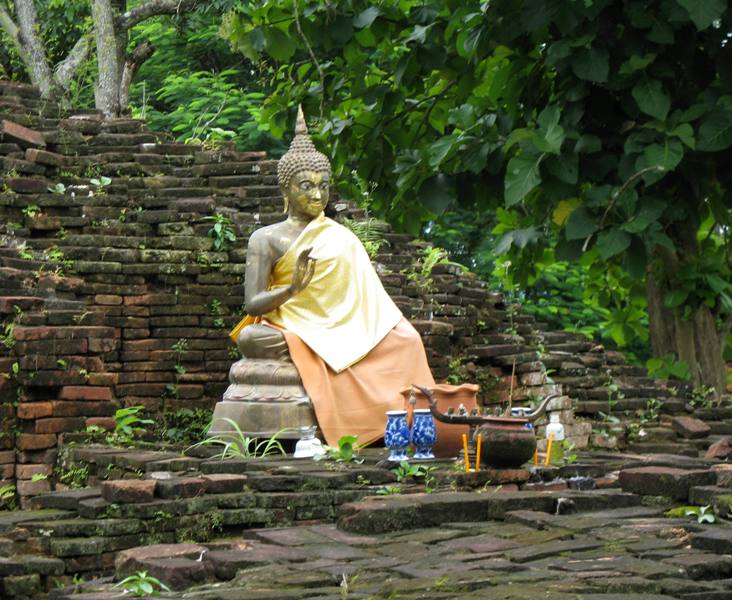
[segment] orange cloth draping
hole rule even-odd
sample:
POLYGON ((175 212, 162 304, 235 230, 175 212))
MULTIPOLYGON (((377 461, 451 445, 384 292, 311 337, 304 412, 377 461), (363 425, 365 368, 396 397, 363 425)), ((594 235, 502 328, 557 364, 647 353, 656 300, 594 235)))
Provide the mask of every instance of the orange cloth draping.
MULTIPOLYGON (((386 420, 385 411, 404 408, 404 401, 399 391, 413 382, 430 388, 434 383, 420 336, 406 319, 402 318, 399 322, 362 360, 338 373, 334 372, 318 355, 293 332, 284 331, 291 356, 303 381, 304 386, 312 401, 319 426, 328 445, 337 447, 339 438, 344 435, 357 435, 359 444, 367 444, 383 436, 386 420)), ((347 345, 349 340, 344 340, 342 344, 347 345)))

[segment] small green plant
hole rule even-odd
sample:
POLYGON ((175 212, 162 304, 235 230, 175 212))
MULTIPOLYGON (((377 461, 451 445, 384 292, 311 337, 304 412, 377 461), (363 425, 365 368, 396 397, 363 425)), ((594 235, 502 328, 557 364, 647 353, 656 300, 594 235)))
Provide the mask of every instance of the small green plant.
POLYGON ((31 204, 23 208, 22 212, 26 217, 33 218, 37 215, 41 213, 41 209, 35 204, 31 204))
POLYGON ((32 481, 34 482, 47 480, 48 479, 48 475, 43 473, 36 473, 32 475, 31 480, 32 481))
POLYGON ((196 409, 182 408, 175 411, 164 411, 160 422, 162 430, 159 433, 161 438, 166 441, 178 444, 183 444, 190 445, 198 442, 205 438, 211 423, 211 410, 207 409, 196 409))
POLYGON ((19 257, 24 260, 34 260, 35 258, 34 254, 28 249, 27 245, 24 241, 24 243, 18 246, 17 249, 19 257))
POLYGON ((698 523, 702 524, 705 523, 715 523, 716 519, 712 511, 710 511, 711 505, 705 505, 707 506, 691 507, 685 511, 684 516, 692 516, 696 517, 698 523))
POLYGON ((381 488, 375 492, 378 495, 397 495, 402 493, 402 488, 399 486, 390 485, 386 485, 381 488))
POLYGON ((608 401, 608 409, 606 413, 611 414, 616 407, 619 401, 625 398, 625 396, 620 387, 613 377, 612 372, 608 369, 606 372, 606 379, 604 385, 607 391, 608 401))
POLYGON ((213 325, 217 328, 223 328, 225 323, 222 314, 222 304, 220 300, 215 298, 212 299, 209 307, 210 313, 213 317, 213 325))
POLYGON ((129 443, 135 435, 146 430, 140 425, 154 425, 154 421, 149 419, 144 419, 139 416, 144 410, 144 406, 133 406, 119 409, 115 413, 115 426, 114 437, 116 441, 123 443, 129 443))
POLYGON ((384 237, 384 225, 371 216, 364 220, 355 220, 347 218, 343 220, 343 225, 353 233, 361 242, 366 250, 368 255, 372 259, 378 254, 384 245, 389 246, 389 242, 384 237))
POLYGON ((261 440, 245 435, 237 423, 229 418, 220 419, 225 422, 231 427, 232 431, 216 435, 205 439, 189 447, 188 450, 195 448, 210 446, 221 446, 221 451, 213 456, 222 460, 230 458, 246 459, 258 457, 265 457, 276 453, 285 454, 283 447, 277 438, 288 429, 282 429, 269 438, 261 440))
POLYGON ((428 294, 434 292, 434 282, 432 274, 432 270, 436 265, 449 262, 447 251, 439 247, 429 246, 421 250, 420 257, 412 270, 407 273, 408 280, 416 285, 422 294, 428 294))
POLYGON ((437 466, 431 466, 425 467, 424 476, 424 489, 425 493, 430 493, 434 492, 437 486, 437 479, 435 475, 435 471, 437 470, 437 466))
POLYGON ((715 389, 713 386, 699 386, 692 389, 691 396, 689 403, 693 408, 709 409, 720 403, 715 389))
POLYGON ((10 350, 14 347, 16 342, 15 337, 15 327, 22 323, 23 313, 22 309, 17 305, 13 305, 14 315, 11 321, 2 324, 2 329, 0 335, 0 342, 6 349, 10 350))
POLYGON ((341 462, 358 462, 356 459, 360 448, 357 444, 357 436, 353 435, 344 435, 338 441, 338 447, 325 446, 325 455, 316 455, 315 459, 319 460, 323 458, 327 458, 341 462))
POLYGON ((172 591, 168 587, 156 578, 150 575, 145 571, 140 571, 132 575, 128 576, 113 587, 117 587, 122 588, 125 594, 129 594, 134 597, 153 596, 159 595, 161 590, 168 592, 172 591))
POLYGON ((72 269, 74 265, 74 261, 67 258, 63 251, 56 246, 52 246, 44 251, 44 256, 48 261, 61 264, 56 269, 56 274, 62 274, 66 270, 72 269))
POLYGON ((221 213, 214 214, 203 219, 214 223, 207 235, 213 242, 214 250, 219 251, 226 251, 230 245, 236 241, 236 235, 232 227, 233 223, 230 217, 221 213))
POLYGON ((66 192, 66 186, 62 183, 59 182, 54 185, 47 188, 50 193, 62 195, 66 192))
POLYGON ((646 409, 640 413, 639 420, 642 424, 659 422, 660 417, 660 412, 663 406, 664 402, 662 399, 656 398, 649 398, 646 404, 646 409))
POLYGON ((0 487, 0 510, 15 510, 17 506, 16 503, 16 486, 12 484, 5 484, 0 487))
POLYGON ((398 482, 401 482, 410 478, 419 478, 424 476, 426 469, 426 467, 422 465, 413 465, 406 461, 401 461, 399 465, 392 470, 398 482))
POLYGON ((89 183, 95 187, 95 195, 105 195, 106 193, 105 188, 112 183, 112 179, 108 177, 104 176, 100 176, 89 179, 89 183))

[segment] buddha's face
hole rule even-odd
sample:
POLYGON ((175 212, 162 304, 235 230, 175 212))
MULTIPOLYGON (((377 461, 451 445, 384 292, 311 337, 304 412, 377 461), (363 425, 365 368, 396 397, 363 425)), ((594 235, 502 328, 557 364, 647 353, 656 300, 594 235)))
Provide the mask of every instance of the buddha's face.
POLYGON ((328 202, 329 196, 330 177, 328 173, 305 170, 297 173, 293 176, 284 192, 289 204, 290 213, 295 215, 312 219, 319 215, 324 209, 328 202))

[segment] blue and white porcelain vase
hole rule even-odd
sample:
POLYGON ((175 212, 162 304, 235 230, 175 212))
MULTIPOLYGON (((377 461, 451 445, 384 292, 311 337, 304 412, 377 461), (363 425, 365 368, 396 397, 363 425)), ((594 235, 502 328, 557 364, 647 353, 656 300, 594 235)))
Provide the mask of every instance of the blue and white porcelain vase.
POLYGON ((406 418, 407 414, 405 410, 394 410, 386 412, 387 420, 384 438, 385 446, 391 450, 387 460, 391 461, 400 462, 407 459, 406 450, 409 444, 409 438, 410 434, 406 418))
POLYGON ((411 434, 411 440, 415 448, 414 459, 435 459, 432 448, 437 438, 437 434, 434 420, 432 415, 430 409, 415 409, 413 413, 413 422, 411 434))

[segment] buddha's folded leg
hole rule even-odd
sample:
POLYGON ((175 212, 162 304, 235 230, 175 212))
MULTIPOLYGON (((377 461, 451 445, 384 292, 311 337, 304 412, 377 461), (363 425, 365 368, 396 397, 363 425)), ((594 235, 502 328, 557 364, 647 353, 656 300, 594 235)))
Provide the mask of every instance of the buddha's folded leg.
POLYGON ((263 323, 257 323, 243 328, 237 340, 237 346, 244 357, 254 359, 266 359, 289 360, 289 353, 288 346, 282 331, 263 323))

